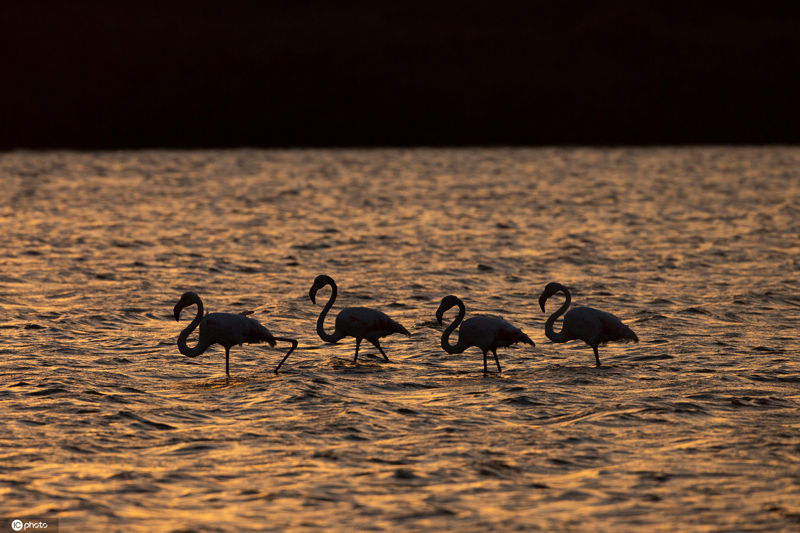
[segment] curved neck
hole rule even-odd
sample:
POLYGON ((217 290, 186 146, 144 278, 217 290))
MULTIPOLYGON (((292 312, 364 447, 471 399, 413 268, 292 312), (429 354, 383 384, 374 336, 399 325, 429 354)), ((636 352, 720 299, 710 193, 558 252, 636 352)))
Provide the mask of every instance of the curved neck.
POLYGON ((324 307, 317 321, 317 333, 324 342, 335 343, 342 339, 345 335, 339 335, 335 330, 334 335, 327 334, 324 329, 324 321, 327 314, 332 307, 338 293, 337 285, 332 282, 328 284, 331 286, 332 292, 328 302, 324 307))
POLYGON ((187 344, 188 337, 201 323, 203 319, 203 312, 204 308, 201 300, 198 297, 194 302, 197 306, 197 313, 195 317, 192 321, 180 334, 177 342, 180 353, 189 357, 196 357, 202 354, 210 345, 204 337, 202 329, 200 337, 194 348, 190 348, 187 344))
POLYGON ((441 348, 448 353, 453 354, 461 353, 466 350, 469 346, 462 342, 460 336, 457 344, 453 345, 449 343, 449 338, 452 333, 461 323, 465 316, 465 306, 462 301, 458 300, 457 303, 459 310, 458 314, 454 321, 444 330, 441 340, 441 348))
POLYGON ((569 292, 566 288, 562 287, 559 291, 565 295, 565 301, 560 308, 549 317, 545 324, 545 333, 548 339, 554 342, 566 342, 568 339, 563 329, 557 334, 554 330, 554 325, 556 320, 567 311, 571 302, 571 296, 569 292))

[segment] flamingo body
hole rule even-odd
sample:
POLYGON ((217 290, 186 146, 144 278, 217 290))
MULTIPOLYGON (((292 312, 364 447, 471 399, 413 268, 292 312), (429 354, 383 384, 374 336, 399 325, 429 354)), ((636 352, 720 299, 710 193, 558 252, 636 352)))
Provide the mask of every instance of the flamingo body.
POLYGON ((554 282, 547 285, 539 299, 540 307, 544 312, 547 299, 558 292, 563 292, 567 300, 558 310, 549 317, 545 325, 545 334, 552 341, 556 343, 562 343, 580 339, 593 348, 597 367, 601 366, 598 349, 599 345, 614 341, 629 342, 639 342, 638 336, 615 315, 589 307, 576 307, 569 310, 564 317, 562 329, 559 333, 555 332, 553 327, 556 320, 568 309, 571 302, 571 296, 567 288, 560 284, 554 282))
POLYGON ((186 292, 176 304, 173 311, 177 322, 183 309, 191 305, 197 305, 197 316, 181 333, 178 339, 178 346, 180 353, 188 357, 196 357, 202 354, 213 344, 218 344, 225 348, 226 356, 226 375, 229 375, 229 351, 234 345, 266 343, 274 347, 277 340, 291 342, 293 346, 275 370, 275 374, 297 345, 297 340, 275 337, 262 325, 256 320, 245 315, 250 313, 237 314, 229 313, 210 313, 203 316, 203 302, 195 292, 186 292), (197 344, 191 349, 187 344, 188 337, 199 325, 199 336, 197 344))
POLYGON ((504 320, 497 318, 481 316, 472 317, 462 323, 465 313, 465 307, 462 301, 455 296, 451 295, 443 298, 436 313, 437 322, 441 325, 444 313, 454 306, 459 306, 459 313, 455 320, 445 330, 442 336, 442 348, 447 352, 453 354, 461 353, 471 346, 478 347, 484 354, 484 372, 488 372, 487 360, 489 350, 493 353, 499 373, 501 369, 496 351, 499 348, 506 347, 519 342, 535 346, 534 342, 521 330, 504 320), (457 344, 453 345, 449 344, 449 335, 460 325, 457 344))
POLYGON ((382 312, 377 310, 363 307, 351 307, 343 310, 337 315, 335 322, 335 331, 342 331, 347 336, 365 339, 373 343, 377 342, 381 338, 395 333, 410 334, 407 330, 401 325, 382 312))
POLYGON ((357 362, 360 344, 365 338, 377 348, 388 363, 389 360, 380 344, 380 339, 395 333, 411 335, 404 327, 381 311, 363 307, 352 307, 344 309, 336 316, 334 334, 327 334, 324 329, 324 321, 335 300, 338 293, 337 285, 331 277, 324 275, 319 275, 315 280, 309 292, 310 299, 315 303, 316 294, 318 290, 325 286, 331 286, 332 292, 331 297, 318 318, 317 331, 321 339, 326 342, 335 343, 346 337, 354 337, 356 341, 356 348, 354 362, 357 362))

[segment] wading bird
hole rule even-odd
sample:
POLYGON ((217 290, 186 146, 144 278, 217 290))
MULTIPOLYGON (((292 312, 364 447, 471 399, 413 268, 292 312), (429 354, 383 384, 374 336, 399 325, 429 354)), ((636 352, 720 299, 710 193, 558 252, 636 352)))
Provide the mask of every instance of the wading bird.
POLYGON ((639 342, 637 335, 618 318, 612 314, 587 307, 576 307, 572 309, 565 315, 560 333, 555 333, 553 326, 556 320, 569 308, 571 301, 571 296, 566 287, 558 283, 551 282, 545 288, 539 299, 539 304, 544 313, 547 299, 560 291, 564 293, 566 301, 559 309, 548 318, 545 325, 545 334, 553 343, 563 343, 573 340, 582 340, 593 349, 597 367, 601 366, 598 351, 598 345, 613 341, 632 342, 639 342))
POLYGON ((219 344, 225 348, 226 362, 226 375, 229 375, 229 350, 234 345, 266 343, 274 347, 277 341, 291 342, 292 346, 273 372, 277 373, 280 367, 297 346, 297 340, 288 338, 275 337, 255 319, 247 317, 246 314, 218 313, 203 314, 204 307, 200 298, 195 292, 185 292, 174 307, 175 321, 179 321, 181 311, 186 307, 197 304, 197 313, 194 319, 180 334, 178 340, 178 347, 181 354, 193 358, 203 354, 212 344, 219 344), (194 348, 189 348, 186 341, 189 335, 199 326, 199 339, 194 348))
POLYGON ((501 369, 496 349, 521 342, 535 346, 534 342, 518 328, 501 319, 482 316, 473 317, 461 323, 465 315, 465 305, 458 297, 450 295, 443 298, 436 312, 436 320, 441 326, 444 313, 453 307, 458 306, 459 312, 456 318, 444 331, 441 340, 441 345, 444 350, 451 354, 461 353, 471 346, 479 347, 483 352, 484 364, 484 373, 488 373, 487 362, 488 350, 493 353, 499 373, 501 369), (461 324, 457 344, 451 345, 449 341, 449 336, 461 324))
POLYGON ((312 302, 316 303, 315 298, 318 290, 327 285, 331 286, 332 292, 329 300, 322 311, 317 322, 317 333, 323 341, 330 343, 336 343, 344 337, 354 337, 356 341, 355 356, 353 362, 357 362, 360 344, 363 339, 367 340, 377 348, 387 362, 390 362, 380 344, 380 338, 396 333, 411 335, 404 327, 383 313, 373 309, 361 307, 354 307, 346 308, 339 312, 335 320, 335 329, 332 335, 325 332, 324 327, 324 321, 337 296, 338 290, 335 281, 327 275, 320 275, 315 280, 309 292, 309 296, 312 302))

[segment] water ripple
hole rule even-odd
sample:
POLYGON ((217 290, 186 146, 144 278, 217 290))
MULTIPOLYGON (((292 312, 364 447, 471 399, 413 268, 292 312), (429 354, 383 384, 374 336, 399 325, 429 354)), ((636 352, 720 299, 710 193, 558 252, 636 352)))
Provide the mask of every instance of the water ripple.
POLYGON ((20 516, 57 515, 65 529, 138 531, 391 530, 695 531, 705 529, 789 532, 798 523, 798 416, 800 284, 797 279, 800 150, 790 147, 509 149, 263 150, 8 153, 0 155, 0 214, 4 235, 0 281, 0 394, 5 414, 0 435, 4 512, 20 516), (224 351, 216 346, 194 360, 178 353, 175 340, 189 317, 176 324, 171 308, 186 289, 201 293, 208 311, 250 312, 276 335, 298 338, 299 346, 276 375, 271 371, 287 348, 247 345, 231 348, 231 377, 224 374, 224 351), (613 312, 638 333, 641 343, 600 347, 603 366, 595 369, 592 350, 581 342, 554 344, 544 336, 545 319, 536 299, 549 280, 573 287, 573 302, 613 312), (499 349, 503 373, 484 376, 477 347, 453 356, 442 352, 435 308, 445 294, 458 294, 472 312, 502 317, 527 331, 537 347, 499 349), (356 364, 352 338, 330 346, 318 338, 315 323, 322 308, 307 299, 311 281, 322 272, 337 278, 340 293, 325 327, 343 307, 365 305, 383 310, 410 329, 412 337, 391 336, 382 341, 391 363, 365 342, 356 364))

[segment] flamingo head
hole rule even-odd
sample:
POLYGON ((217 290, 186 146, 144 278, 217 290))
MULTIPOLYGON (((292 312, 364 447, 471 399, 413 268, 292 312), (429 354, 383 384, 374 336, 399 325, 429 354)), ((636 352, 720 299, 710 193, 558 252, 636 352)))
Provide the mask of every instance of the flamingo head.
POLYGON ((539 299, 539 304, 542 311, 543 312, 545 312, 545 303, 549 296, 545 293, 543 292, 539 299))
POLYGON ((181 312, 184 308, 197 303, 201 300, 195 292, 187 291, 182 295, 180 299, 175 305, 173 311, 174 316, 177 322, 179 320, 181 312))
POLYGON ((539 303, 541 308, 544 313, 545 310, 545 302, 552 296, 556 293, 565 289, 560 283, 552 282, 547 284, 544 290, 539 298, 539 303))
POLYGON ((458 304, 464 305, 459 298, 453 295, 448 295, 443 298, 436 312, 436 318, 439 325, 443 325, 443 317, 444 313, 453 307, 460 305, 458 304))
POLYGON ((326 275, 318 275, 315 279, 309 292, 309 296, 312 302, 312 303, 316 303, 315 299, 317 291, 326 285, 330 285, 335 288, 336 284, 332 278, 326 275))

